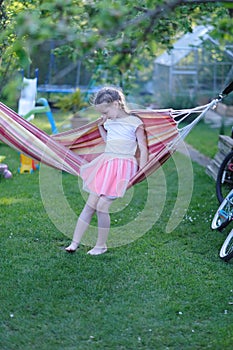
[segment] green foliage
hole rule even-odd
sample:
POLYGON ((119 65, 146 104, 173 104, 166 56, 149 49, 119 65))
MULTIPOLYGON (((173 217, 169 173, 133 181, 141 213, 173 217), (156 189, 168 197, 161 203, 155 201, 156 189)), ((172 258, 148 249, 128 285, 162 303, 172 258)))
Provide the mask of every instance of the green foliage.
POLYGON ((85 101, 80 89, 75 89, 77 90, 73 93, 64 95, 65 96, 57 96, 56 101, 54 104, 54 106, 60 109, 64 112, 72 111, 73 113, 77 112, 83 108, 88 106, 88 105, 85 101))
POLYGON ((218 26, 214 29, 214 33, 213 33, 218 40, 223 44, 226 42, 233 44, 233 3, 225 2, 223 2, 224 7, 227 9, 230 16, 228 17, 224 16, 224 12, 220 13, 219 21, 216 17, 216 19, 218 22, 218 26))
POLYGON ((195 97, 183 96, 176 96, 174 97, 170 95, 165 94, 161 94, 161 98, 160 105, 161 103, 161 108, 169 108, 178 109, 176 110, 182 109, 191 108, 196 106, 197 102, 195 97))
POLYGON ((8 82, 9 83, 5 85, 2 90, 2 97, 1 101, 4 101, 5 104, 11 108, 12 108, 15 110, 17 110, 17 102, 20 96, 20 92, 19 87, 22 82, 22 80, 18 75, 8 82))
POLYGON ((70 0, 66 1, 58 0, 53 1, 43 0, 26 0, 22 1, 4 0, 2 4, 2 11, 0 39, 1 62, 0 67, 0 87, 4 86, 15 70, 23 67, 25 69, 30 67, 30 58, 34 53, 38 54, 38 46, 47 40, 59 40, 60 45, 56 50, 58 54, 76 61, 81 58, 85 63, 92 71, 94 66, 101 65, 103 71, 107 72, 106 83, 113 83, 118 82, 118 86, 131 81, 134 74, 134 69, 143 70, 147 62, 152 62, 153 58, 163 50, 171 47, 177 35, 191 31, 193 24, 204 23, 212 24, 217 28, 219 36, 229 39, 232 34, 232 20, 229 15, 230 5, 220 1, 216 3, 206 1, 202 3, 198 2, 154 0, 135 1, 131 0, 102 1, 70 0))

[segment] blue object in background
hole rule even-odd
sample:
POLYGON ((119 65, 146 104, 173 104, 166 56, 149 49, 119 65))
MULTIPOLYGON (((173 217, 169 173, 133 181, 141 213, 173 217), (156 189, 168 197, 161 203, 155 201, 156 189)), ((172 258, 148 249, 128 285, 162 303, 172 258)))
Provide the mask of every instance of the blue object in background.
POLYGON ((53 115, 50 108, 48 101, 44 98, 41 98, 37 100, 37 104, 41 104, 44 106, 36 106, 26 114, 22 117, 25 119, 30 120, 30 116, 41 113, 46 113, 48 119, 50 123, 52 132, 53 134, 57 134, 58 132, 53 115))
POLYGON ((47 99, 43 98, 41 98, 37 100, 38 105, 39 104, 42 104, 45 108, 46 106, 46 110, 45 112, 50 123, 52 131, 53 134, 57 134, 58 132, 53 115, 52 113, 48 102, 47 99))

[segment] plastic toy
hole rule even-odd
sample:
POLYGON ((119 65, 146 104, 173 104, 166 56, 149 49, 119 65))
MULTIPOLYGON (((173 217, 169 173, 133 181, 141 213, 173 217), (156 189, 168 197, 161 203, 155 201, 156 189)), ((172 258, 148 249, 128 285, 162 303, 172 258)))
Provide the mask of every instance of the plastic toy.
MULTIPOLYGON (((56 126, 50 107, 48 102, 45 98, 41 98, 36 101, 37 89, 38 73, 37 69, 34 74, 36 75, 34 79, 30 79, 23 77, 23 81, 22 85, 21 94, 19 101, 18 110, 18 114, 28 121, 34 120, 34 114, 46 113, 48 119, 50 123, 53 135, 58 132, 56 126), (37 103, 41 106, 36 106, 37 103)), ((39 164, 37 163, 29 157, 23 154, 20 154, 20 162, 21 164, 17 171, 21 174, 26 173, 31 173, 35 171, 33 170, 39 169, 39 164)))
POLYGON ((8 170, 8 166, 5 164, 0 164, 0 173, 3 177, 7 179, 12 178, 12 173, 8 170))
POLYGON ((43 98, 41 98, 37 100, 36 103, 42 105, 40 106, 36 106, 29 111, 25 114, 24 113, 23 118, 29 121, 31 121, 33 118, 34 114, 38 114, 45 113, 47 117, 50 124, 51 128, 53 134, 57 134, 58 132, 55 121, 48 102, 47 99, 43 98))
POLYGON ((9 170, 7 165, 2 163, 1 163, 5 158, 5 156, 0 156, 0 175, 1 175, 5 178, 7 179, 12 178, 12 174, 9 170))
MULTIPOLYGON (((44 98, 39 98, 41 99, 37 100, 37 104, 42 104, 42 106, 36 106, 23 116, 23 118, 29 121, 34 118, 30 118, 35 115, 33 114, 46 113, 48 119, 50 123, 53 135, 57 133, 57 129, 50 107, 48 101, 44 98)), ((24 154, 20 154, 20 166, 18 170, 20 174, 28 173, 32 173, 37 169, 39 169, 39 163, 37 163, 32 159, 24 154)))
POLYGON ((19 166, 18 171, 20 174, 29 173, 31 174, 32 173, 36 170, 39 169, 39 164, 31 158, 21 153, 20 154, 20 168, 19 166))

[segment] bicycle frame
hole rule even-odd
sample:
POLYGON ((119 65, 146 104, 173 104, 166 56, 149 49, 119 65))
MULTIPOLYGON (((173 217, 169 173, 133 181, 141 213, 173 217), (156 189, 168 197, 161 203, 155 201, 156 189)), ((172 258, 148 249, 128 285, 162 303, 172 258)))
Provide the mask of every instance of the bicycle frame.
POLYGON ((233 219, 233 188, 228 194, 220 205, 214 216, 213 220, 212 221, 211 227, 213 230, 217 229, 221 231, 221 229, 225 228, 233 219))
MULTIPOLYGON (((233 188, 228 194, 224 200, 223 200, 215 214, 213 219, 212 221, 211 228, 214 229, 221 231, 230 224, 233 219, 233 188)), ((220 258, 226 262, 227 262, 233 258, 233 228, 228 234, 220 250, 219 254, 220 258)))

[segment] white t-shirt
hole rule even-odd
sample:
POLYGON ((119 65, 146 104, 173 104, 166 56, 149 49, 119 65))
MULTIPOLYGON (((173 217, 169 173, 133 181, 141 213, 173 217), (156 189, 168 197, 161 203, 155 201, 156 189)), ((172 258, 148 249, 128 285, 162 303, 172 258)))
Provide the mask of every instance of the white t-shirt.
POLYGON ((127 155, 134 156, 136 152, 137 146, 136 134, 136 130, 139 126, 143 124, 140 118, 130 115, 126 117, 113 120, 109 119, 104 123, 104 127, 107 131, 107 137, 106 142, 105 153, 112 153, 120 155, 127 155))

